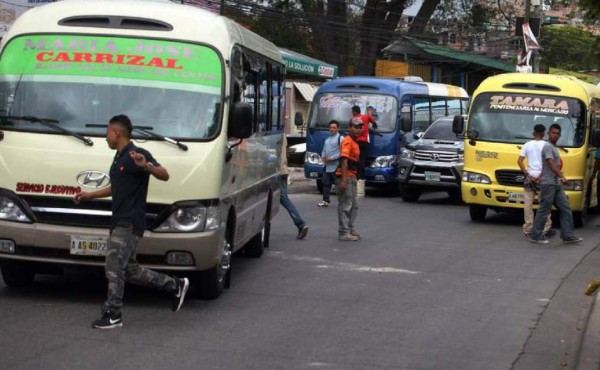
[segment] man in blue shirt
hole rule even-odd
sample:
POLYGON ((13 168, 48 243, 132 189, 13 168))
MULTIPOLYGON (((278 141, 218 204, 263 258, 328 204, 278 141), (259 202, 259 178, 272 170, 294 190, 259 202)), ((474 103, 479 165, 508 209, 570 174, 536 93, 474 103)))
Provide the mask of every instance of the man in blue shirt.
POLYGON ((339 131, 339 124, 335 119, 329 122, 329 128, 330 136, 325 141, 321 155, 322 158, 325 164, 324 171, 322 175, 323 193, 323 200, 317 204, 320 207, 328 207, 330 203, 330 196, 332 185, 335 179, 335 172, 339 164, 340 143, 342 138, 338 131, 339 131))
POLYGON ((109 329, 122 326, 121 312, 125 281, 139 285, 154 287, 173 294, 173 303, 172 310, 176 312, 180 309, 189 287, 189 282, 187 278, 180 279, 140 267, 136 260, 136 248, 145 231, 146 201, 150 175, 165 182, 170 178, 167 170, 159 164, 148 150, 136 147, 131 141, 132 125, 127 115, 117 115, 110 120, 107 129, 106 141, 111 149, 115 149, 116 153, 110 169, 111 186, 92 192, 81 192, 75 195, 74 202, 79 205, 79 201, 112 196, 112 213, 105 265, 105 271, 108 282, 108 290, 107 299, 102 310, 103 316, 92 323, 92 328, 109 329))

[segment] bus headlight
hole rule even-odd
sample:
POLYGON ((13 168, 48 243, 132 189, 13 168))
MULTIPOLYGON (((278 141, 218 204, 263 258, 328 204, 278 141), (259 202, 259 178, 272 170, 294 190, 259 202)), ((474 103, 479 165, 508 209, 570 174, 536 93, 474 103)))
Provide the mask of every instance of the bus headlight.
POLYGON ((397 156, 395 155, 390 155, 388 156, 380 156, 375 159, 371 164, 370 167, 373 168, 382 168, 391 167, 395 165, 396 165, 397 160, 397 156))
POLYGON ((410 159, 414 159, 415 155, 415 152, 412 150, 404 148, 402 148, 401 151, 401 158, 410 159))
POLYGON ((12 221, 28 223, 32 222, 19 206, 14 200, 6 196, 0 196, 0 220, 12 221))
POLYGON ((478 183, 487 184, 491 184, 491 181, 489 177, 483 174, 472 172, 467 171, 463 171, 462 177, 462 181, 465 182, 478 183))
POLYGON ((583 180, 570 180, 565 184, 563 186, 564 190, 575 191, 582 191, 583 189, 583 180))
POLYGON ((320 155, 320 154, 312 152, 307 152, 309 151, 305 152, 305 163, 313 164, 318 165, 324 165, 324 163, 320 155))
POLYGON ((206 207, 202 206, 193 206, 189 207, 182 207, 177 209, 160 225, 153 231, 158 232, 199 232, 213 230, 219 227, 219 223, 218 208, 213 206, 206 207))

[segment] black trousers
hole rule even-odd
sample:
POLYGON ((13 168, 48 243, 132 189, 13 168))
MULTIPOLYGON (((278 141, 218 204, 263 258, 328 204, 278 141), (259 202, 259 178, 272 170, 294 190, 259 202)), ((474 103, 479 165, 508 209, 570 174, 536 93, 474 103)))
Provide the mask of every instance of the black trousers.
POLYGON ((358 171, 358 178, 360 179, 364 179, 364 172, 366 164, 367 154, 367 150, 369 143, 365 141, 359 141, 358 144, 360 152, 359 158, 358 171))

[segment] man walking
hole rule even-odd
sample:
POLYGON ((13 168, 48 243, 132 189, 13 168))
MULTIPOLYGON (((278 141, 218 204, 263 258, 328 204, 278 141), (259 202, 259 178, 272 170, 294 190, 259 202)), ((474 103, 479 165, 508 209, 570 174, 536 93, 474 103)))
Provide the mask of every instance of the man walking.
POLYGON ((342 140, 340 148, 340 167, 336 172, 337 179, 338 207, 338 220, 339 224, 338 239, 344 241, 356 241, 360 239, 360 234, 354 230, 354 224, 358 213, 357 194, 357 175, 360 150, 357 141, 358 137, 362 131, 364 123, 360 118, 356 117, 350 121, 349 128, 349 135, 342 140))
POLYGON ((92 192, 80 192, 74 196, 74 202, 78 204, 84 200, 112 196, 112 213, 105 265, 105 271, 108 282, 108 291, 107 298, 102 310, 102 317, 92 323, 92 328, 107 329, 122 327, 121 307, 122 309, 125 281, 140 285, 154 287, 173 294, 172 310, 176 312, 181 308, 189 286, 189 280, 185 278, 180 279, 140 267, 136 260, 136 248, 145 231, 146 201, 150 175, 165 182, 170 178, 167 170, 160 165, 147 150, 137 147, 131 142, 132 124, 126 115, 119 115, 112 118, 108 124, 106 138, 109 148, 117 150, 110 171, 111 186, 92 192))
POLYGON ((287 163, 287 139, 284 133, 282 136, 280 166, 280 203, 288 212, 298 230, 297 239, 303 239, 307 236, 308 230, 308 225, 302 218, 299 212, 291 200, 288 195, 288 181, 289 173, 287 163))
MULTIPOLYGON (((542 170, 542 158, 541 154, 543 148, 546 143, 543 139, 546 129, 544 125, 540 124, 535 124, 533 134, 533 139, 524 144, 518 159, 518 165, 525 176, 524 185, 524 222, 522 229, 525 237, 530 237, 534 219, 533 202, 535 196, 538 192, 539 188, 540 178, 542 170), (527 169, 523 161, 527 158, 527 169)), ((543 230, 545 238, 553 236, 555 232, 552 229, 551 215, 549 214, 543 230)))
POLYGON ((328 207, 330 203, 330 193, 335 176, 335 172, 339 164, 341 136, 339 133, 339 124, 336 120, 332 120, 329 124, 329 130, 330 136, 325 141, 321 155, 325 164, 324 171, 322 175, 323 195, 323 200, 317 204, 320 207, 328 207))
POLYGON ((583 239, 574 235, 574 224, 571 210, 568 199, 564 191, 563 185, 568 182, 562 172, 562 162, 556 144, 560 137, 561 131, 560 125, 556 124, 551 124, 548 135, 548 143, 545 144, 542 150, 542 169, 540 181, 540 205, 534 220, 534 226, 532 231, 531 242, 541 244, 547 244, 548 240, 542 235, 542 230, 553 205, 559 210, 560 220, 560 235, 564 243, 580 243, 583 239))

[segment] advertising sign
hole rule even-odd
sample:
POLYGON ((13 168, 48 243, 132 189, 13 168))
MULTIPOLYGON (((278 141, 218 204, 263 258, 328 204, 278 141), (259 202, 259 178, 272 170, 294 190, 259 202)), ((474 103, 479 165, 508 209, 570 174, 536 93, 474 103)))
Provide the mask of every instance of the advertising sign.
POLYGON ((4 37, 5 33, 9 30, 11 26, 17 18, 29 9, 34 7, 44 5, 48 3, 54 2, 54 0, 12 0, 8 2, 4 1, 0 2, 0 37, 4 37))

